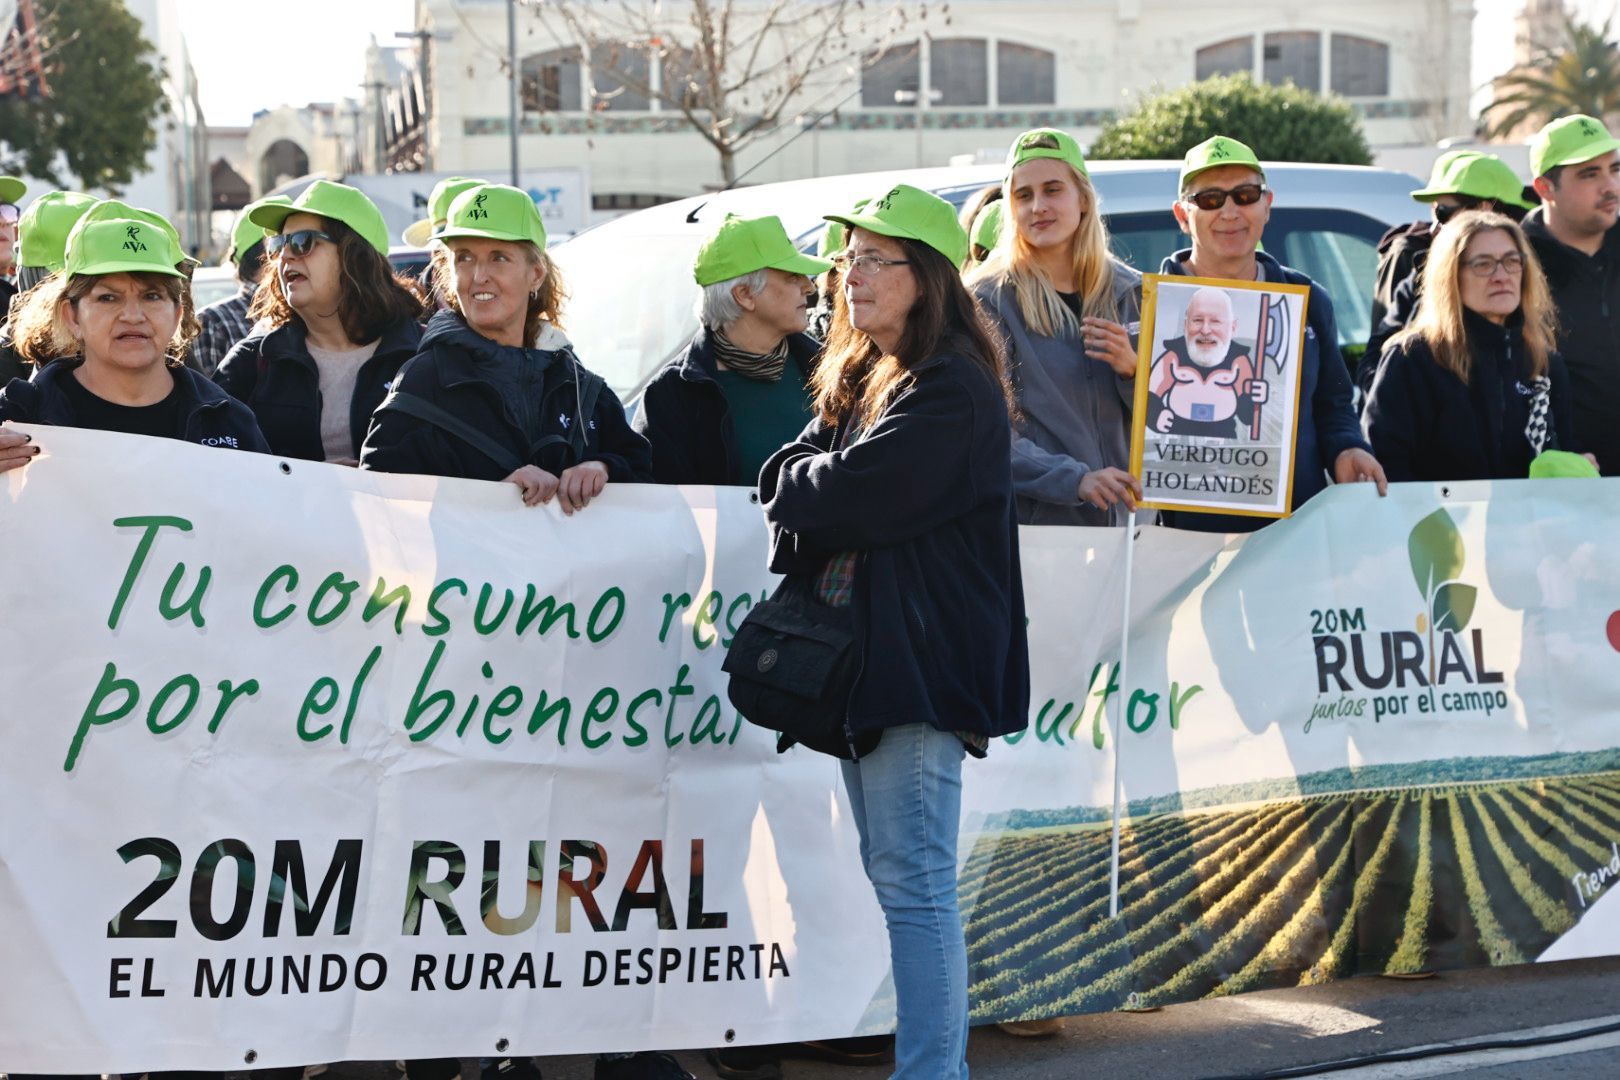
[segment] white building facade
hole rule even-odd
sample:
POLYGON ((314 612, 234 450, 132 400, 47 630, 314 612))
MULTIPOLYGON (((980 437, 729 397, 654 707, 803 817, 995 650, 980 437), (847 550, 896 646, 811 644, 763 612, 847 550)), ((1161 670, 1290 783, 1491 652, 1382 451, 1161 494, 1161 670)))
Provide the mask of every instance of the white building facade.
MULTIPOLYGON (((957 155, 997 153, 1022 129, 1051 125, 1072 131, 1085 145, 1112 114, 1128 108, 1142 94, 1216 74, 1247 70, 1259 81, 1293 83, 1347 98, 1360 112, 1373 147, 1432 147, 1440 139, 1471 134, 1469 70, 1472 0, 1368 0, 1352 5, 1267 0, 1206 5, 1150 0, 953 0, 947 24, 931 4, 932 20, 900 31, 879 60, 854 55, 848 67, 813 79, 776 130, 739 153, 736 170, 754 182, 946 162, 957 155)), ((581 49, 528 5, 518 5, 517 40, 522 83, 519 152, 523 167, 584 166, 590 170, 598 209, 626 209, 711 188, 722 182, 718 155, 678 112, 625 90, 604 99, 581 49)), ((509 162, 508 83, 503 64, 507 37, 505 0, 418 0, 416 21, 427 53, 422 168, 443 172, 499 170, 509 162)), ((664 4, 672 41, 691 37, 684 3, 664 4)), ((658 86, 658 60, 652 60, 646 78, 658 86)))
POLYGON ((210 245, 210 214, 209 163, 206 126, 199 101, 198 85, 181 29, 177 0, 125 0, 126 7, 142 23, 144 35, 156 47, 154 61, 161 61, 164 70, 163 87, 170 112, 156 119, 157 141, 147 159, 147 167, 124 188, 121 198, 130 204, 155 210, 167 216, 177 227, 188 250, 206 251, 210 245))

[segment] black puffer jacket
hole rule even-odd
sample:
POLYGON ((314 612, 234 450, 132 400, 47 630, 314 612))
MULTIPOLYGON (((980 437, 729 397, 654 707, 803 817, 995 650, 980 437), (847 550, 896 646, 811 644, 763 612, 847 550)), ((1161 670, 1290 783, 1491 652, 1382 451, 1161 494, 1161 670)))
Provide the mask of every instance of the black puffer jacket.
MULTIPOLYGON (((601 378, 583 367, 560 332, 543 333, 536 349, 501 345, 475 332, 453 311, 443 311, 431 318, 417 354, 401 370, 393 391, 427 401, 496 442, 517 459, 555 474, 585 461, 601 461, 607 468, 611 482, 645 482, 651 479, 651 456, 647 441, 631 429, 620 401, 601 378), (516 400, 513 389, 523 383, 522 370, 537 377, 539 401, 516 400), (581 422, 578 416, 580 404, 593 397, 595 402, 581 422)), ((499 481, 510 473, 503 465, 448 430, 392 407, 386 399, 373 417, 360 457, 362 469, 499 481)))
MULTIPOLYGON (((181 398, 182 427, 169 437, 190 443, 268 453, 268 448, 250 410, 193 370, 184 367, 170 369, 181 398)), ((0 390, 0 420, 68 427, 80 427, 71 399, 60 384, 83 362, 79 357, 58 359, 37 370, 29 380, 15 379, 0 390)))
MULTIPOLYGON (((230 349, 212 377, 219 385, 252 409, 274 454, 319 462, 325 459, 321 431, 322 402, 317 365, 307 350, 305 327, 295 319, 266 333, 249 335, 230 349)), ((415 354, 423 331, 414 321, 407 320, 385 330, 374 355, 360 366, 350 406, 350 428, 354 456, 357 460, 374 410, 382 401, 403 364, 415 354)))

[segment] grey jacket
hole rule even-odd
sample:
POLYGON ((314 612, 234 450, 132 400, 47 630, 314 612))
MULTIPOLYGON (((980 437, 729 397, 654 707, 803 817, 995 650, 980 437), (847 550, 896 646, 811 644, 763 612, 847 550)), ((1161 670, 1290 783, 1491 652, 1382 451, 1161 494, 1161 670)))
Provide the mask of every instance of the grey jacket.
MULTIPOLYGON (((1089 470, 1106 467, 1129 469, 1129 439, 1135 379, 1120 379, 1106 362, 1086 357, 1079 338, 1068 334, 1050 338, 1031 332, 1021 315, 1012 286, 983 280, 973 290, 989 315, 997 322, 1008 347, 1010 367, 1024 415, 1015 432, 1011 467, 1020 523, 1101 526, 1125 524, 1127 515, 1122 505, 1105 512, 1079 500, 1078 483, 1089 470)), ((1125 325, 1135 347, 1140 329, 1141 276, 1136 270, 1111 259, 1118 321, 1125 325)))

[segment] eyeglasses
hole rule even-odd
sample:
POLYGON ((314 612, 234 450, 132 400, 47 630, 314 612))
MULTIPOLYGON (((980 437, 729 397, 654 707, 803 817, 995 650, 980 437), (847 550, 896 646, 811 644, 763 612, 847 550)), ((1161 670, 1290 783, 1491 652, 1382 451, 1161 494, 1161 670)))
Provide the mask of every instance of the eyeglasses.
POLYGON ((272 235, 264 240, 265 252, 272 257, 280 255, 284 251, 295 257, 305 257, 311 252, 317 241, 335 242, 331 236, 322 231, 314 229, 303 229, 291 233, 272 235))
POLYGON ((851 256, 846 254, 840 254, 832 260, 842 274, 847 274, 852 269, 857 270, 863 275, 874 276, 880 273, 885 266, 910 265, 910 260, 891 260, 872 255, 851 256))
POLYGON ((1215 211, 1224 207, 1229 196, 1238 206, 1251 206, 1259 201, 1267 190, 1264 184, 1252 183, 1240 185, 1231 189, 1210 188, 1184 196, 1184 200, 1202 210, 1215 211))
POLYGON ((1498 258, 1485 255, 1477 256, 1466 260, 1464 264, 1469 272, 1478 278, 1490 278, 1500 266, 1509 276, 1517 276, 1522 272, 1524 264, 1522 256, 1516 252, 1511 252, 1498 258))
POLYGON ((20 211, 17 206, 10 204, 0 203, 0 223, 11 224, 15 224, 19 222, 20 218, 20 211))

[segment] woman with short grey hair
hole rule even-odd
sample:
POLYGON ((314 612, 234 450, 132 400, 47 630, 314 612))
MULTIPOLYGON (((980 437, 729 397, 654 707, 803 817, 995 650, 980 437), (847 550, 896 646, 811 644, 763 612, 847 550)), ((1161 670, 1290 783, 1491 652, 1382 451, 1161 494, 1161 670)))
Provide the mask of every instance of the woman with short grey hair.
POLYGON ((645 393, 633 424, 652 444, 654 480, 658 483, 754 486, 762 464, 780 447, 792 442, 811 417, 809 381, 820 345, 806 334, 809 301, 814 291, 810 276, 829 270, 830 262, 799 252, 776 216, 748 219, 730 215, 699 250, 693 276, 702 290, 696 309, 702 326, 687 349, 656 374, 645 393))

